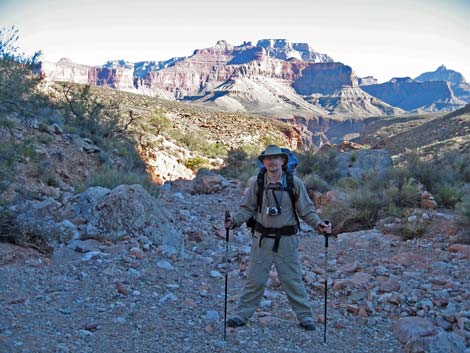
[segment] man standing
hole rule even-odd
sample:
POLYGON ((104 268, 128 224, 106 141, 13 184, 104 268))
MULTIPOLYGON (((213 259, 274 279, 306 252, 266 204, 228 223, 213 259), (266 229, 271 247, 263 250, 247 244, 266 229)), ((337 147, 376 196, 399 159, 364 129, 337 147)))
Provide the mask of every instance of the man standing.
POLYGON ((239 227, 256 213, 256 223, 246 280, 244 289, 234 316, 227 321, 228 326, 233 327, 244 326, 257 308, 262 298, 271 267, 274 262, 282 286, 302 328, 306 330, 314 330, 315 328, 311 310, 302 278, 302 272, 297 250, 299 243, 299 238, 295 234, 298 230, 297 215, 315 229, 327 234, 331 234, 331 223, 324 224, 319 217, 302 181, 293 175, 293 192, 295 199, 295 211, 286 186, 287 172, 283 170, 288 161, 288 155, 282 152, 281 147, 269 144, 259 157, 266 170, 263 183, 264 187, 261 205, 258 205, 258 183, 252 179, 239 210, 231 217, 225 221, 225 228, 239 227))

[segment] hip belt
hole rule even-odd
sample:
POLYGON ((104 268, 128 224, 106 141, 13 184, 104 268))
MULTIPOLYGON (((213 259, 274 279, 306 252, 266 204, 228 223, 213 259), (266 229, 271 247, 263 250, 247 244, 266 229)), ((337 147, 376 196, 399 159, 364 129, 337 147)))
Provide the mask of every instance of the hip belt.
POLYGON ((288 236, 295 235, 298 230, 298 226, 294 225, 286 226, 278 228, 272 228, 264 227, 261 223, 256 222, 254 230, 261 234, 259 242, 259 247, 261 247, 263 238, 267 238, 274 239, 274 244, 272 249, 273 253, 278 251, 279 243, 282 236, 288 236))

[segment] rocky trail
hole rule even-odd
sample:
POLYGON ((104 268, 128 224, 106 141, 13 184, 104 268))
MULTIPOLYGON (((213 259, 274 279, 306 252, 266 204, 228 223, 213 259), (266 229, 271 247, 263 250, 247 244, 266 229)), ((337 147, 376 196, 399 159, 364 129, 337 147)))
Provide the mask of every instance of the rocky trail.
MULTIPOLYGON (((375 230, 344 234, 330 240, 328 259, 328 321, 327 344, 323 343, 324 264, 325 260, 324 238, 315 234, 304 223, 299 250, 303 265, 304 277, 317 325, 316 331, 306 332, 300 328, 281 288, 276 273, 272 272, 261 306, 246 327, 227 330, 227 342, 223 341, 224 304, 225 230, 221 227, 225 209, 234 211, 241 200, 243 188, 233 181, 219 193, 207 195, 193 195, 183 191, 169 190, 160 196, 167 211, 172 215, 185 236, 183 256, 166 253, 162 247, 142 242, 133 237, 118 241, 87 239, 75 244, 75 250, 63 245, 57 247, 49 258, 31 250, 0 242, 0 352, 44 353, 89 352, 99 353, 112 352, 258 352, 329 352, 333 353, 470 352, 470 298, 469 247, 450 247, 446 236, 439 234, 419 240, 403 241, 375 230)), ((244 227, 231 235, 229 251, 229 314, 235 307, 242 289, 250 247, 251 233, 244 227)), ((428 215, 437 222, 444 216, 436 212, 428 215)))

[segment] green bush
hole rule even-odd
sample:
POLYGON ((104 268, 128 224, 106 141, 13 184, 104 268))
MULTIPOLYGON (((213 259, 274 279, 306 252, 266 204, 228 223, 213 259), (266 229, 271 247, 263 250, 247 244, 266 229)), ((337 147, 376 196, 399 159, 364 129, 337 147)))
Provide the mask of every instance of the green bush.
POLYGON ((237 178, 241 180, 246 181, 252 176, 258 174, 258 170, 255 157, 254 158, 248 148, 242 147, 243 148, 233 149, 229 151, 227 156, 225 159, 225 165, 220 171, 221 175, 225 177, 233 178, 237 178))
POLYGON ((373 227, 377 220, 379 215, 379 211, 382 205, 380 197, 377 193, 365 188, 361 188, 357 190, 352 192, 351 192, 349 196, 350 200, 350 204, 357 214, 357 217, 363 220, 365 224, 369 227, 373 227))
POLYGON ((461 200, 461 201, 456 204, 456 209, 460 217, 462 223, 467 226, 470 226, 470 184, 466 184, 462 191, 463 195, 464 195, 461 200))
POLYGON ((413 177, 424 185, 425 189, 436 195, 441 192, 443 197, 442 201, 449 203, 449 205, 455 204, 452 194, 454 193, 451 188, 460 187, 465 183, 470 181, 470 153, 464 153, 452 151, 444 154, 431 160, 426 161, 421 159, 414 153, 407 155, 407 167, 413 177))
POLYGON ((403 240, 409 240, 413 239, 420 238, 427 232, 428 228, 427 224, 425 223, 413 222, 415 223, 406 223, 401 226, 398 231, 403 240))
POLYGON ((8 28, 2 28, 0 31, 0 112, 8 113, 13 112, 19 113, 20 117, 27 118, 34 117, 35 110, 37 110, 39 101, 44 103, 44 98, 35 90, 42 78, 31 71, 41 55, 40 50, 31 56, 20 53, 16 43, 19 38, 18 30, 13 27, 8 28))
POLYGON ((195 157, 186 159, 184 163, 186 167, 190 169, 195 172, 196 172, 201 168, 207 166, 208 166, 209 162, 207 159, 199 156, 197 156, 195 157))
POLYGON ((411 182, 407 182, 401 186, 398 196, 398 200, 396 200, 396 205, 400 207, 416 207, 419 205, 419 201, 420 191, 417 185, 411 182))
POLYGON ((336 184, 337 187, 345 191, 350 191, 355 190, 360 187, 360 183, 358 180, 351 177, 344 177, 340 179, 336 184))
POLYGON ((454 186, 443 185, 438 187, 437 186, 437 191, 434 196, 438 205, 441 205, 447 208, 452 208, 460 201, 461 193, 460 188, 458 188, 454 186))
POLYGON ((210 158, 223 157, 227 156, 227 147, 222 144, 211 142, 208 135, 203 131, 191 131, 186 133, 180 130, 174 129, 169 132, 169 134, 172 139, 188 148, 190 151, 197 152, 201 153, 204 157, 210 158))
POLYGON ((315 174, 310 174, 303 178, 303 181, 307 190, 312 190, 324 193, 330 190, 331 190, 331 186, 324 180, 319 176, 315 174))
POLYGON ((338 152, 334 150, 330 150, 321 152, 315 152, 313 150, 297 155, 298 162, 298 166, 296 172, 299 176, 303 176, 311 174, 317 174, 320 178, 324 180, 329 184, 333 184, 338 181, 339 177, 336 170, 337 163, 336 162, 336 157, 338 152))
POLYGON ((170 120, 161 112, 157 111, 149 118, 148 123, 153 129, 152 133, 156 136, 160 135, 160 134, 168 131, 172 124, 170 120))
POLYGON ((90 187, 99 186, 112 189, 120 185, 128 185, 139 184, 143 186, 152 196, 157 197, 159 196, 159 189, 150 179, 147 174, 115 169, 108 166, 103 166, 99 172, 89 177, 82 183, 78 185, 76 189, 77 193, 80 193, 90 187))

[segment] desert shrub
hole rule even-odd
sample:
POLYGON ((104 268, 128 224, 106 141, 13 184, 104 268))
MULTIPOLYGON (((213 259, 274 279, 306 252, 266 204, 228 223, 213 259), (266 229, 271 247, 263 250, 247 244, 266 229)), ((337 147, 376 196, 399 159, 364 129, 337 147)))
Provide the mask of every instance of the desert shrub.
MULTIPOLYGON (((123 169, 140 173, 144 173, 146 169, 145 161, 144 163, 134 144, 126 138, 122 138, 120 139, 112 139, 106 143, 107 147, 107 150, 111 151, 114 155, 118 157, 123 165, 123 169)), ((109 156, 105 156, 108 154, 101 152, 100 155, 100 160, 105 160, 109 159, 109 156)))
POLYGON ((255 157, 253 155, 254 152, 245 146, 240 148, 229 150, 227 156, 225 159, 225 166, 219 171, 224 177, 237 178, 241 180, 246 181, 252 176, 257 175, 258 171, 255 157))
POLYGON ((425 161, 419 158, 418 154, 411 154, 407 156, 407 167, 411 174, 415 178, 425 186, 426 190, 434 193, 437 185, 441 184, 446 181, 447 176, 442 168, 440 168, 436 162, 425 161))
POLYGON ((330 190, 331 190, 331 186, 324 180, 319 176, 315 174, 311 174, 304 177, 303 181, 307 190, 312 190, 320 192, 326 192, 330 190))
POLYGON ((401 226, 398 230, 399 233, 402 238, 402 239, 407 240, 413 239, 420 238, 426 233, 428 229, 428 225, 425 223, 414 222, 412 223, 406 223, 401 226))
POLYGON ((460 218, 461 222, 465 225, 470 226, 470 183, 465 185, 462 191, 464 196, 462 197, 461 201, 456 204, 456 209, 460 218))
POLYGON ((459 202, 461 195, 460 188, 455 186, 445 185, 441 185, 436 188, 436 191, 434 195, 437 203, 447 208, 452 208, 459 202))
POLYGON ((404 216, 405 213, 403 208, 398 207, 393 201, 383 208, 383 214, 384 216, 399 217, 399 218, 404 216))
POLYGON ((17 40, 19 39, 18 30, 13 27, 8 28, 4 28, 0 30, 0 112, 8 113, 13 112, 19 113, 21 118, 29 118, 34 117, 34 112, 37 108, 39 102, 44 103, 44 97, 37 92, 36 88, 41 81, 41 77, 31 71, 42 53, 38 51, 31 56, 21 53, 16 45, 17 40))
POLYGON ((59 184, 59 182, 53 171, 53 163, 49 160, 43 160, 38 163, 38 167, 37 170, 39 179, 44 183, 50 186, 57 187, 59 184))
POLYGON ((324 180, 329 184, 333 184, 340 179, 338 173, 337 175, 336 166, 337 164, 335 160, 338 152, 334 150, 329 150, 327 151, 322 151, 318 152, 310 151, 297 155, 298 162, 298 166, 295 172, 300 176, 304 176, 310 174, 316 174, 324 180))
POLYGON ((296 156, 298 160, 298 166, 296 171, 299 176, 303 176, 308 175, 313 173, 314 171, 316 160, 315 153, 317 153, 313 150, 309 150, 302 153, 296 153, 296 156))
POLYGON ((441 190, 444 202, 449 202, 450 206, 456 202, 452 199, 453 190, 445 188, 459 187, 470 180, 470 153, 464 153, 453 151, 436 157, 431 160, 425 161, 419 158, 417 154, 413 153, 407 155, 407 168, 413 177, 423 184, 427 190, 437 195, 441 190))
POLYGON ((336 184, 337 187, 345 191, 351 191, 356 189, 360 186, 360 182, 358 180, 351 177, 344 177, 340 179, 336 184))
POLYGON ((390 185, 394 185, 398 187, 399 189, 403 185, 407 183, 409 183, 412 178, 412 176, 410 172, 407 168, 399 167, 392 167, 385 170, 383 176, 382 174, 382 178, 385 184, 390 185))
POLYGON ((333 201, 324 206, 322 213, 322 218, 331 220, 335 226, 335 232, 349 232, 373 228, 377 220, 381 206, 381 201, 378 195, 371 191, 361 188, 357 190, 344 192, 340 191, 336 193, 333 201))
POLYGON ((353 208, 356 214, 357 218, 361 219, 369 227, 373 227, 377 220, 379 215, 379 211, 381 207, 381 201, 380 197, 377 193, 365 188, 361 188, 349 194, 351 208, 353 208))
POLYGON ((83 137, 89 138, 100 147, 106 149, 115 141, 121 141, 127 138, 131 128, 136 125, 136 121, 139 117, 131 110, 125 109, 123 102, 114 96, 102 97, 98 96, 90 85, 81 85, 66 83, 59 84, 61 90, 60 97, 57 104, 64 117, 64 131, 72 133, 76 133, 83 137))
POLYGON ((189 158, 185 160, 184 165, 188 168, 195 172, 196 172, 201 168, 208 165, 209 163, 209 161, 205 158, 198 156, 190 158, 189 158))
POLYGON ((77 186, 76 190, 79 194, 90 187, 99 186, 112 189, 120 185, 126 185, 141 184, 153 197, 158 197, 159 193, 159 189, 150 179, 147 174, 130 171, 121 170, 104 165, 96 174, 91 176, 77 186))
POLYGON ((157 111, 152 114, 148 120, 148 123, 152 129, 152 133, 156 136, 160 135, 160 134, 165 132, 170 128, 172 124, 170 120, 161 112, 157 111))
POLYGON ((275 141, 277 140, 273 137, 268 135, 262 135, 260 139, 260 143, 262 146, 266 146, 274 144, 279 144, 279 141, 275 141))
POLYGON ((204 156, 208 158, 223 157, 227 156, 227 148, 222 144, 211 142, 207 134, 202 131, 194 131, 186 132, 176 129, 172 129, 169 133, 170 137, 177 142, 185 146, 190 150, 194 152, 200 152, 204 156))
POLYGON ((383 204, 388 205, 392 204, 399 208, 408 207, 414 207, 418 206, 419 200, 419 196, 420 192, 419 187, 415 184, 410 181, 400 186, 391 186, 383 190, 383 204))

